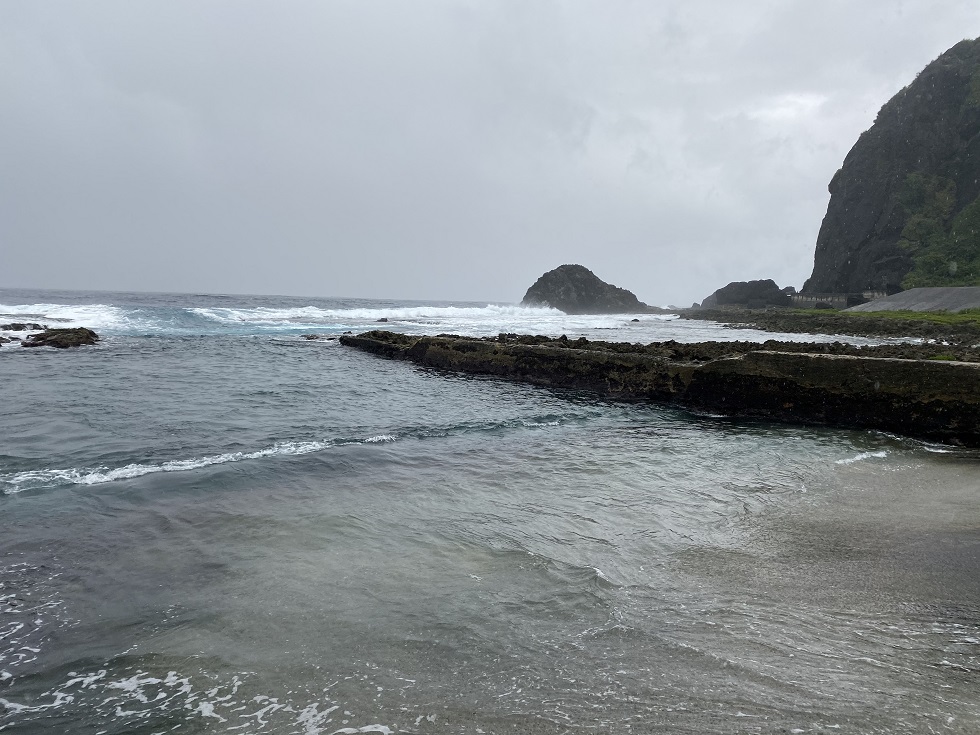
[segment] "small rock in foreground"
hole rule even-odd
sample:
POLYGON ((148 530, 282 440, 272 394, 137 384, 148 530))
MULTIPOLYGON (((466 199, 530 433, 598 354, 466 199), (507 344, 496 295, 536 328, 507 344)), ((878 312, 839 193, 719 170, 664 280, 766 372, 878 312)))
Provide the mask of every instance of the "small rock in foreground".
POLYGON ((96 344, 99 340, 99 336, 92 330, 85 328, 60 328, 58 329, 48 329, 40 333, 29 336, 21 343, 25 347, 35 347, 46 346, 58 348, 65 348, 96 344))

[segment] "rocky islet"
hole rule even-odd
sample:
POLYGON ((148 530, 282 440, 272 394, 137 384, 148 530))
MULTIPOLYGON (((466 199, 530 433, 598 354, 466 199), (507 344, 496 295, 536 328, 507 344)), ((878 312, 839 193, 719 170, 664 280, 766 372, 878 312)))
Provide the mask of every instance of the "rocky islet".
POLYGON ((521 303, 525 306, 546 306, 571 314, 643 313, 652 310, 630 291, 604 282, 586 267, 576 264, 564 264, 542 275, 527 291, 521 303))

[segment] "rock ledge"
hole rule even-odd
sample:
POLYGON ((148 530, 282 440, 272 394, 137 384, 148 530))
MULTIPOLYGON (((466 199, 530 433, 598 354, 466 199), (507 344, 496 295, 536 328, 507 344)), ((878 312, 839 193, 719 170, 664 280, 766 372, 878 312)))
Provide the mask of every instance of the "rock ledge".
POLYGON ((891 357, 867 357, 842 344, 839 354, 829 354, 828 345, 734 344, 679 345, 672 343, 637 345, 506 335, 482 340, 448 335, 417 337, 375 330, 361 335, 341 337, 341 343, 384 357, 405 360, 440 369, 488 375, 538 385, 591 391, 606 398, 667 403, 723 415, 756 417, 775 421, 880 430, 957 445, 980 447, 980 363, 937 359, 898 359, 891 357))

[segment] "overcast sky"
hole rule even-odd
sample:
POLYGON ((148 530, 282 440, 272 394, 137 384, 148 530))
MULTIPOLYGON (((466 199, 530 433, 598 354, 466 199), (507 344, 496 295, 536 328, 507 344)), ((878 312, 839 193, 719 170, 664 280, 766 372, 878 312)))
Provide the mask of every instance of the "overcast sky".
POLYGON ((871 125, 879 107, 930 61, 961 39, 980 36, 980 1, 916 0, 645 0, 444 0, 65 2, 0 0, 0 286, 516 301, 540 274, 565 262, 584 264, 605 280, 630 289, 647 303, 688 305, 732 280, 767 278, 799 287, 811 271, 815 238, 828 201, 827 184, 860 133, 871 125))

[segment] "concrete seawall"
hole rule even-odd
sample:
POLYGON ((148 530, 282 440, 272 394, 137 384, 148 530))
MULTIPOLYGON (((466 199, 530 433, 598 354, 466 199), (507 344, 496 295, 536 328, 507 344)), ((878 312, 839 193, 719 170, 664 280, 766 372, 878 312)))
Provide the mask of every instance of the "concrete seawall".
POLYGON ((667 403, 724 415, 756 417, 786 422, 883 430, 909 436, 971 447, 980 446, 980 363, 919 359, 900 359, 741 347, 741 353, 705 359, 671 359, 671 351, 654 345, 638 346, 539 338, 476 339, 450 336, 420 337, 377 331, 341 338, 342 344, 392 359, 402 359, 433 368, 493 376, 537 385, 585 390, 606 398, 667 403))

